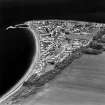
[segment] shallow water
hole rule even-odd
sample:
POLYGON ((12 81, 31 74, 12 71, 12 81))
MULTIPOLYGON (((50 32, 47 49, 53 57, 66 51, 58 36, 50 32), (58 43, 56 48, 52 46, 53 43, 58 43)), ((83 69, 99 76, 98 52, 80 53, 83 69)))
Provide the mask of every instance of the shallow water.
POLYGON ((36 102, 36 105, 60 105, 85 105, 104 105, 105 101, 105 63, 105 53, 102 54, 97 56, 96 55, 92 56, 85 55, 83 56, 79 59, 74 61, 70 66, 66 68, 64 72, 60 75, 55 80, 48 84, 50 86, 46 89, 45 89, 46 91, 41 92, 39 96, 38 95, 33 97, 33 96, 26 100, 27 101, 23 104, 26 105, 34 105, 36 102))

